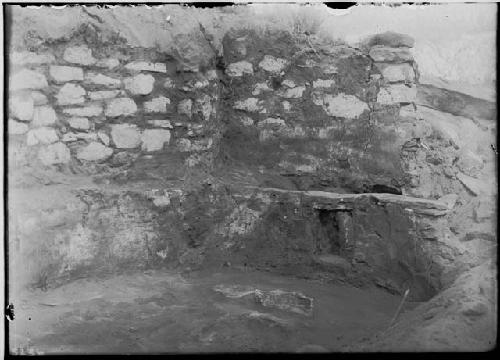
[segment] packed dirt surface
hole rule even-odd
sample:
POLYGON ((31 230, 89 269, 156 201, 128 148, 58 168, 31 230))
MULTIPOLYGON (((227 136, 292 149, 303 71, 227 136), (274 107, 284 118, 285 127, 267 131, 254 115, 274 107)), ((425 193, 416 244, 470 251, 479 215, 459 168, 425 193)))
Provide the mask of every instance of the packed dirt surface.
POLYGON ((11 344, 17 354, 110 353, 193 352, 251 352, 339 351, 387 328, 396 311, 401 299, 376 288, 361 289, 334 284, 324 284, 273 275, 266 273, 233 269, 223 269, 219 272, 192 273, 183 275, 174 272, 156 271, 127 274, 104 279, 81 279, 61 287, 44 292, 40 290, 19 294, 17 313, 11 329, 11 344), (229 287, 236 285, 257 288, 264 291, 277 289, 300 292, 313 299, 313 311, 311 316, 258 304, 252 297, 231 298, 213 290, 218 286, 229 287))

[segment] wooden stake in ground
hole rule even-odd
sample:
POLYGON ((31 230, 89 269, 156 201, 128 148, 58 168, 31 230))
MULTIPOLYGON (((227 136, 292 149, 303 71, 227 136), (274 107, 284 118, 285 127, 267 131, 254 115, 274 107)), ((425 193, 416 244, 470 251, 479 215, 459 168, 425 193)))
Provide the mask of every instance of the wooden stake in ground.
POLYGON ((405 301, 408 295, 409 295, 410 289, 408 288, 405 292, 402 299, 400 304, 399 305, 396 312, 389 325, 389 327, 391 327, 397 319, 401 311, 405 301))

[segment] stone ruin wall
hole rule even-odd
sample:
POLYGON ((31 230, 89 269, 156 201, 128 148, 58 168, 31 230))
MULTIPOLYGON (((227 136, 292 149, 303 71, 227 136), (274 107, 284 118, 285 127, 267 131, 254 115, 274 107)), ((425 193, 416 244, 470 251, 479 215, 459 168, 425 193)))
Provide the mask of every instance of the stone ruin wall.
MULTIPOLYGON (((342 194, 387 192, 441 201, 425 203, 424 215, 419 215, 416 233, 407 230, 412 225, 415 200, 406 203, 396 197, 386 207, 377 200, 355 200, 355 245, 347 260, 358 260, 360 272, 376 272, 373 278, 394 277, 383 286, 400 293, 409 280, 395 277, 401 271, 395 260, 412 261, 409 277, 424 276, 431 289, 423 289, 420 295, 425 298, 451 280, 465 265, 454 259, 466 250, 452 241, 458 236, 468 237, 460 226, 461 220, 475 216, 473 233, 490 234, 491 204, 480 192, 474 180, 483 177, 486 161, 460 143, 460 139, 418 106, 418 70, 410 52, 414 40, 394 33, 373 37, 360 48, 339 44, 317 43, 308 38, 294 39, 285 33, 260 35, 248 30, 227 34, 223 41, 224 55, 200 71, 184 71, 176 56, 151 49, 132 48, 121 42, 92 45, 81 32, 35 49, 13 49, 9 57, 9 149, 10 185, 25 195, 12 198, 11 242, 15 261, 33 259, 26 271, 26 283, 47 286, 50 282, 84 273, 139 267, 164 266, 195 268, 208 263, 224 264, 230 261, 263 267, 307 269, 316 250, 312 239, 321 238, 316 209, 332 210, 331 204, 316 206, 292 194, 270 196, 267 187, 296 191, 324 190, 342 194), (43 173, 50 178, 55 172, 68 180, 66 187, 58 185, 40 190, 24 182, 43 173), (274 227, 276 243, 264 243, 266 227, 274 227), (95 184, 76 185, 75 177, 93 178, 95 184), (438 266, 431 271, 418 257, 430 258, 438 266), (389 222, 388 226, 373 230, 373 218, 389 222), (475 211, 470 215, 465 205, 450 216, 457 200, 475 211), (417 241, 422 255, 406 255, 417 241), (275 225, 283 213, 290 214, 282 227, 275 225)), ((467 127, 472 122, 459 118, 467 127)))

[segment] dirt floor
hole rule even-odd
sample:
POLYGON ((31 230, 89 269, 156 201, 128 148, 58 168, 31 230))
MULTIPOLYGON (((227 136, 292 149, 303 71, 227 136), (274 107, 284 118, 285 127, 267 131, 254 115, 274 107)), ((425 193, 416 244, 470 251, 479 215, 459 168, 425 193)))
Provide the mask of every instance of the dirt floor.
POLYGON ((55 289, 30 291, 19 295, 16 319, 10 324, 11 351, 20 354, 55 354, 183 352, 254 352, 341 351, 387 328, 401 300, 400 296, 393 296, 377 288, 361 289, 341 285, 316 283, 304 280, 282 277, 261 272, 230 269, 215 273, 192 273, 183 275, 164 271, 151 271, 122 275, 104 279, 81 279, 55 289), (213 289, 218 285, 224 287, 239 286, 254 287, 264 291, 279 289, 287 291, 298 291, 314 300, 313 312, 310 316, 258 304, 253 297, 230 298, 213 289))

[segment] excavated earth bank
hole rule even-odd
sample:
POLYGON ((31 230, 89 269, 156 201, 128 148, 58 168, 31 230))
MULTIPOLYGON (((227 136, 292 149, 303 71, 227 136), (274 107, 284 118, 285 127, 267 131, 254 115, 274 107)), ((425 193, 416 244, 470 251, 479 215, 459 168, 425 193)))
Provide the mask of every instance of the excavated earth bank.
POLYGON ((231 26, 231 12, 205 13, 204 23, 193 9, 165 5, 147 25, 172 35, 154 46, 143 43, 139 29, 134 39, 116 30, 121 18, 133 16, 127 31, 151 9, 44 9, 45 16, 76 20, 70 32, 66 23, 42 24, 32 10, 11 7, 12 28, 9 55, 8 153, 9 169, 9 300, 17 305, 16 320, 10 324, 10 349, 15 353, 59 353, 261 351, 486 350, 496 345, 496 156, 490 146, 495 143, 496 104, 454 91, 419 84, 419 72, 411 51, 415 41, 407 35, 393 33, 373 34, 356 47, 306 32, 231 26), (191 19, 182 26, 164 22, 166 13, 191 19))

